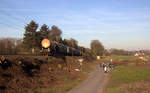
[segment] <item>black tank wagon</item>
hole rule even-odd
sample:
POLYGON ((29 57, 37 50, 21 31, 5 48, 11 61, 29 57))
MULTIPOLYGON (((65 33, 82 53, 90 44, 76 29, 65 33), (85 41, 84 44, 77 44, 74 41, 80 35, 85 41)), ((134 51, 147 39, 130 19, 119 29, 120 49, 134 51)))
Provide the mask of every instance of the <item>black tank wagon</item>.
POLYGON ((47 39, 45 39, 47 40, 43 39, 47 42, 41 43, 42 45, 42 52, 41 50, 42 54, 44 51, 47 52, 48 55, 56 55, 71 56, 81 56, 82 54, 80 50, 70 47, 67 46, 63 44, 55 42, 56 41, 51 41, 47 39), (45 46, 48 44, 43 44, 45 43, 49 43, 49 46, 45 46))

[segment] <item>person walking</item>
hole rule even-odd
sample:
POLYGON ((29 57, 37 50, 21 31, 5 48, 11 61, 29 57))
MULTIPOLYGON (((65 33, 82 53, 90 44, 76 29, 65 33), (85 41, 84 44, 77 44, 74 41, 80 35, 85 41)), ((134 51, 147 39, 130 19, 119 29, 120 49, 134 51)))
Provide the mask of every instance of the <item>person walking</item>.
POLYGON ((107 73, 107 66, 104 62, 104 73, 107 73))
POLYGON ((111 59, 109 64, 109 68, 112 69, 114 68, 114 65, 112 59, 111 59))

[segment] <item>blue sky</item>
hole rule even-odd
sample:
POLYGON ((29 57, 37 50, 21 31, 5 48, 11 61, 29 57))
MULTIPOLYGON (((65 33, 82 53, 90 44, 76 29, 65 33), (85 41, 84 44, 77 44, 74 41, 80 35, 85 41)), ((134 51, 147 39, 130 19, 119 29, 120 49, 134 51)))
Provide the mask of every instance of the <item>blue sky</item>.
POLYGON ((91 40, 97 39, 101 41, 106 48, 130 49, 150 49, 150 0, 0 0, 0 37, 19 37, 19 38, 23 37, 24 30, 24 26, 32 20, 35 20, 40 26, 45 23, 50 26, 55 25, 59 27, 63 32, 63 38, 75 38, 80 43, 78 44, 86 47, 90 47, 91 40))

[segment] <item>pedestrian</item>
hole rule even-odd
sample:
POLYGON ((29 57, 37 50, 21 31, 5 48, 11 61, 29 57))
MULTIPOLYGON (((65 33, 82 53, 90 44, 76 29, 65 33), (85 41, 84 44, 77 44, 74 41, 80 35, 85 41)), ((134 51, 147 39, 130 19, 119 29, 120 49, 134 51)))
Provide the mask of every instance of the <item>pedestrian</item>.
POLYGON ((109 63, 109 68, 112 69, 114 68, 114 65, 112 59, 111 59, 109 63))
POLYGON ((107 66, 108 65, 104 64, 104 72, 107 73, 107 66))
POLYGON ((105 66, 104 68, 104 72, 107 73, 107 67, 105 66))

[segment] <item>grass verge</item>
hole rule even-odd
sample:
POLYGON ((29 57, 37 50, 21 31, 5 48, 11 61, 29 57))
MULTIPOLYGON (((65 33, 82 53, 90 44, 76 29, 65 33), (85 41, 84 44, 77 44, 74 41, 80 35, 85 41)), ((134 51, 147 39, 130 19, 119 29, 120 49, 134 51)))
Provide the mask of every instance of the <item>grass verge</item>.
POLYGON ((88 62, 84 64, 83 67, 83 72, 93 72, 96 64, 98 63, 95 62, 88 62))
MULTIPOLYGON (((141 68, 134 66, 119 66, 115 68, 116 69, 111 72, 110 73, 110 78, 111 76, 108 87, 106 90, 106 93, 128 93, 126 92, 124 92, 128 90, 128 92, 129 93, 134 93, 130 91, 134 90, 141 89, 143 88, 137 87, 137 84, 135 84, 137 82, 141 82, 139 83, 138 84, 142 84, 141 83, 142 82, 143 85, 144 84, 150 85, 148 84, 147 83, 149 83, 150 81, 150 68, 141 68), (147 82, 145 83, 143 83, 143 82, 147 82)), ((137 93, 141 93, 139 92, 134 92, 137 93)))
POLYGON ((71 74, 69 77, 68 75, 60 76, 60 77, 56 83, 51 85, 54 85, 52 86, 47 87, 49 88, 42 89, 40 93, 66 93, 74 87, 76 86, 86 79, 87 79, 88 75, 89 74, 82 73, 85 72, 92 72, 94 70, 96 63, 97 62, 85 62, 83 65, 82 72, 78 72, 72 71, 74 72, 70 72, 71 74))
POLYGON ((66 76, 62 78, 60 79, 62 80, 58 80, 57 83, 53 84, 47 88, 42 89, 40 93, 66 93, 74 87, 76 86, 81 82, 87 78, 86 75, 80 75, 80 77, 73 79, 72 77, 68 77, 66 76))

